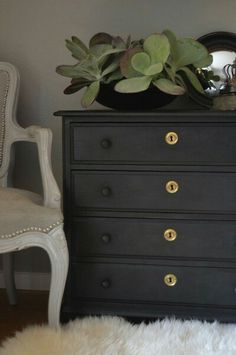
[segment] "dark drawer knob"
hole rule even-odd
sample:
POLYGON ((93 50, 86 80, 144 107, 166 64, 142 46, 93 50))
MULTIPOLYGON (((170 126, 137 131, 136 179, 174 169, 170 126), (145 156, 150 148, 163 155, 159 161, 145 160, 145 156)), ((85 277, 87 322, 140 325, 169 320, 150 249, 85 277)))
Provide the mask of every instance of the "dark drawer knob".
POLYGON ((102 241, 107 244, 108 243, 110 242, 111 238, 112 237, 108 234, 103 234, 101 237, 102 241))
POLYGON ((111 191, 112 192, 110 187, 103 187, 101 190, 101 192, 102 196, 107 197, 109 197, 111 195, 111 191))
POLYGON ((110 140, 108 139, 103 139, 101 142, 101 147, 104 149, 109 149, 110 148, 112 144, 110 140))
POLYGON ((111 284, 110 280, 106 279, 101 282, 101 286, 105 289, 108 289, 109 288, 111 284))

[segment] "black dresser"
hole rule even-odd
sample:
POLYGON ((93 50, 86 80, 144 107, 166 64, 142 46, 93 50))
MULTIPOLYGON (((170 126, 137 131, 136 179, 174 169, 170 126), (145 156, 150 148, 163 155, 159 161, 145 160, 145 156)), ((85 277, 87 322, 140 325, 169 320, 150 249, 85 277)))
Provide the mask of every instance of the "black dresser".
POLYGON ((152 318, 170 316, 228 321, 236 321, 236 112, 199 111, 130 112, 100 111, 60 111, 55 114, 63 117, 64 177, 64 204, 65 226, 70 252, 70 267, 62 316, 67 319, 82 315, 115 315, 142 318, 152 318))

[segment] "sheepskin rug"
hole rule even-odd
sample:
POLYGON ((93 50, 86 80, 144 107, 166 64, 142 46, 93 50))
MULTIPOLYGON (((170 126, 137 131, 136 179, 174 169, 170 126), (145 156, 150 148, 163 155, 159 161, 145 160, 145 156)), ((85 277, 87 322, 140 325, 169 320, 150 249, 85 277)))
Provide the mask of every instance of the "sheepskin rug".
POLYGON ((69 323, 58 330, 51 329, 47 326, 32 326, 16 334, 14 338, 10 338, 4 342, 0 350, 0 355, 214 355, 236 355, 236 325, 230 324, 209 323, 197 321, 183 321, 171 319, 167 319, 148 324, 141 324, 133 325, 121 318, 115 317, 91 318, 77 320, 69 323))

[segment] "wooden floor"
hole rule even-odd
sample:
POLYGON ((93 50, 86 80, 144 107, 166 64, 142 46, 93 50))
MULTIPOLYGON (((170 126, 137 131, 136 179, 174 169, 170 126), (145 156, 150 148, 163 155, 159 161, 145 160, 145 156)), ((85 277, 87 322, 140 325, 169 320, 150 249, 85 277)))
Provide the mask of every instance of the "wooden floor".
POLYGON ((5 290, 0 289, 0 344, 6 337, 13 336, 15 332, 24 328, 29 325, 47 323, 47 312, 48 292, 44 291, 26 291, 18 290, 18 304, 15 306, 10 306, 8 302, 7 296, 5 290))

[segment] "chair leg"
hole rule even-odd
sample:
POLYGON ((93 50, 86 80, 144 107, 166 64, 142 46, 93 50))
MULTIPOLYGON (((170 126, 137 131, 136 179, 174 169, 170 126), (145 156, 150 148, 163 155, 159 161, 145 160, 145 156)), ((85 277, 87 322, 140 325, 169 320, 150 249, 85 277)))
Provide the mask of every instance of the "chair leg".
POLYGON ((17 296, 15 284, 14 271, 14 257, 13 253, 7 253, 3 254, 3 270, 5 285, 8 297, 9 303, 11 305, 16 305, 17 303, 17 296))
POLYGON ((69 260, 68 255, 68 251, 65 237, 63 229, 59 227, 53 234, 49 239, 51 245, 48 251, 49 256, 51 264, 51 280, 49 296, 48 311, 48 321, 50 326, 55 327, 59 327, 60 323, 60 312, 61 306, 66 280, 68 269, 69 260))

